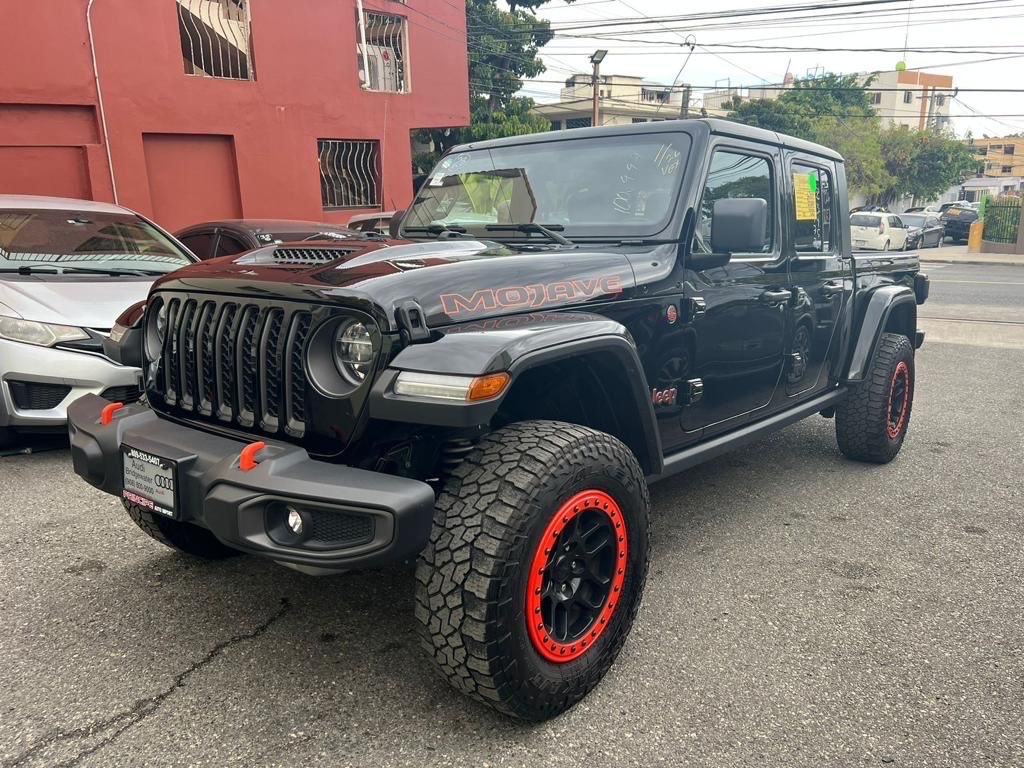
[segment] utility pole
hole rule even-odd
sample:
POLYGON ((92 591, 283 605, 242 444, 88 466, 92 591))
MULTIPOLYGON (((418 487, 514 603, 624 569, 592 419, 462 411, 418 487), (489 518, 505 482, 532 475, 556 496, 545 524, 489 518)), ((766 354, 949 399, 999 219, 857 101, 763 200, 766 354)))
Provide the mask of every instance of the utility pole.
POLYGON ((600 125, 600 103, 599 99, 600 65, 608 52, 607 50, 598 50, 591 56, 590 60, 593 65, 592 84, 592 126, 596 127, 600 125))
POLYGON ((691 86, 687 84, 683 86, 681 93, 682 101, 680 109, 680 117, 684 119, 689 118, 689 104, 691 93, 691 86))

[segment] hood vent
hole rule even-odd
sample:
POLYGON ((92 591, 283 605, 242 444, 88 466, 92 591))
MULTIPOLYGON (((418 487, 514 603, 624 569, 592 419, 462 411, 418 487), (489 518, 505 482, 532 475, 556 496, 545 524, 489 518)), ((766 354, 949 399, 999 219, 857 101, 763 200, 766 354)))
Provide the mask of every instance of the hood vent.
POLYGON ((353 249, 337 248, 320 248, 288 247, 284 248, 264 249, 254 251, 236 260, 236 264, 245 265, 258 264, 284 266, 304 266, 324 264, 332 262, 355 253, 353 249))

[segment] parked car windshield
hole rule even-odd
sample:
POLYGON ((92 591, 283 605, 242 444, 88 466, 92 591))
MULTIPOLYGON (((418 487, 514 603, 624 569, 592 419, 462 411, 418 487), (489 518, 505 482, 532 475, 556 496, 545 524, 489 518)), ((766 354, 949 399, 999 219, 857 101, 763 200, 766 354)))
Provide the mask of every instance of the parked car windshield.
POLYGON ((850 218, 850 222, 851 226, 877 227, 879 225, 881 217, 879 215, 867 214, 853 214, 850 218))
POLYGON ((933 217, 928 216, 921 214, 908 214, 904 213, 899 216, 905 225, 924 228, 927 221, 933 217))
POLYGON ((100 213, 89 211, 60 210, 0 209, 0 269, 35 268, 78 268, 92 272, 120 272, 125 271, 163 274, 192 263, 192 259, 172 240, 141 218, 130 214, 100 213))
POLYGON ((631 236, 655 234, 667 225, 678 192, 689 149, 689 136, 681 133, 654 133, 645 135, 603 136, 504 146, 460 152, 444 158, 425 182, 402 222, 403 230, 419 227, 461 227, 475 234, 492 236, 486 225, 535 224, 563 228, 565 236, 631 236))

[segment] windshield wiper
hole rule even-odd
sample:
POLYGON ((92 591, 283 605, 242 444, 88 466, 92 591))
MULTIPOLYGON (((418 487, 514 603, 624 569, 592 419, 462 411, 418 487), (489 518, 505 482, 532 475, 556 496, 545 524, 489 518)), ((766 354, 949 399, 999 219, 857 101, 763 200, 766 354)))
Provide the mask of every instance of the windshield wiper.
POLYGON ((535 233, 543 235, 553 242, 563 245, 575 245, 572 241, 557 232, 564 230, 564 226, 559 224, 544 225, 530 222, 531 223, 501 224, 489 224, 485 226, 486 231, 502 232, 500 231, 519 232, 530 234, 535 233))
POLYGON ((404 233, 424 233, 438 235, 449 233, 453 233, 457 235, 464 235, 467 231, 465 227, 453 224, 448 225, 436 224, 431 224, 426 226, 404 226, 400 229, 404 233))
POLYGON ((16 273, 21 275, 44 274, 89 274, 113 276, 154 276, 166 274, 162 271, 140 270, 125 270, 121 269, 107 270, 70 266, 32 266, 25 265, 15 268, 0 268, 0 273, 16 273))

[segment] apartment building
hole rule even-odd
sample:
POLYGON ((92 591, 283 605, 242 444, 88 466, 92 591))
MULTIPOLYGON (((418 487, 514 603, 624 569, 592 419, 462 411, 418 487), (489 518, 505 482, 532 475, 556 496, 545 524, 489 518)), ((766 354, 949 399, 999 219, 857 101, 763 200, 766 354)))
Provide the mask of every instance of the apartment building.
POLYGON ((61 0, 59 13, 51 2, 3 0, 4 42, 0 49, 0 193, 50 194, 121 202, 172 228, 200 220, 243 216, 317 219, 344 223, 355 212, 403 207, 412 196, 410 131, 417 128, 459 126, 469 122, 466 21, 462 5, 421 0, 61 0))
MULTIPOLYGON (((617 125, 678 118, 681 114, 684 97, 689 97, 686 86, 673 87, 655 84, 640 77, 617 75, 603 75, 599 77, 598 92, 601 125, 617 125)), ((552 131, 592 126, 593 89, 592 74, 577 74, 568 78, 560 92, 560 100, 555 103, 537 105, 534 112, 550 120, 552 131)))
POLYGON ((983 175, 987 177, 1015 177, 1024 176, 1024 136, 999 138, 975 138, 969 140, 969 144, 976 157, 984 163, 983 175))

